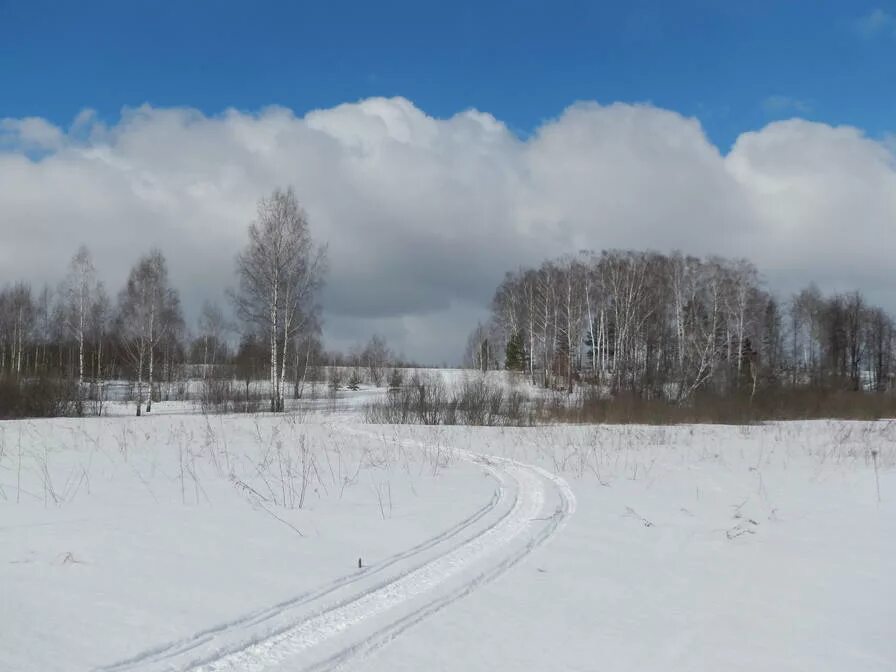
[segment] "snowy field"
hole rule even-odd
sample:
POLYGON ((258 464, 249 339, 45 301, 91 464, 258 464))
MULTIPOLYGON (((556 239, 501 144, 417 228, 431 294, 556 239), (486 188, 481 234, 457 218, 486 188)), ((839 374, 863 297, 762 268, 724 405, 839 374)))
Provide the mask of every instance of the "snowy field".
POLYGON ((307 670, 727 670, 894 670, 896 662, 896 423, 807 422, 748 426, 478 428, 364 425, 357 401, 373 395, 369 390, 333 409, 321 408, 290 416, 201 416, 182 403, 157 404, 151 417, 131 418, 124 405, 108 418, 0 422, 0 671, 307 670))

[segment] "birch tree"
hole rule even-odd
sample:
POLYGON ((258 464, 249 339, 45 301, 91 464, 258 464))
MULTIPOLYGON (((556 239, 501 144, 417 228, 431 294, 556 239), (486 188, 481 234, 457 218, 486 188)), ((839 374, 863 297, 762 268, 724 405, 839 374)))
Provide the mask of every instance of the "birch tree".
POLYGON ((65 324, 78 346, 78 387, 80 395, 84 383, 85 361, 85 343, 90 325, 90 319, 98 292, 96 270, 90 253, 86 246, 82 245, 70 262, 68 274, 62 288, 63 310, 63 317, 65 324))
POLYGON ((269 345, 270 363, 269 374, 271 411, 282 411, 284 404, 284 389, 289 345, 298 333, 314 324, 318 311, 316 297, 322 285, 326 267, 326 248, 313 244, 306 215, 298 203, 292 188, 285 191, 277 189, 270 196, 259 200, 256 219, 248 228, 249 242, 237 258, 238 289, 232 295, 239 315, 264 333, 269 345))
POLYGON ((880 307, 869 310, 867 332, 869 367, 871 375, 871 388, 879 392, 885 391, 891 374, 892 360, 894 348, 894 327, 893 320, 880 307))
MULTIPOLYGON (((702 260, 677 254, 669 256, 648 252, 616 250, 599 253, 585 252, 542 263, 537 269, 523 269, 506 275, 496 290, 492 303, 493 317, 481 331, 497 333, 504 344, 514 338, 514 348, 528 344, 527 360, 532 380, 549 388, 563 380, 569 392, 580 372, 603 393, 629 392, 641 396, 668 396, 684 402, 700 389, 714 385, 718 391, 729 391, 732 377, 744 367, 746 351, 758 344, 778 348, 778 340, 762 339, 769 297, 760 289, 758 275, 749 262, 720 259, 702 260)), ((778 351, 774 351, 768 361, 777 361, 778 351)))
POLYGON ((24 283, 18 283, 6 292, 6 300, 3 309, 6 319, 5 331, 6 331, 5 341, 8 345, 8 369, 14 379, 18 380, 23 376, 27 363, 25 356, 25 349, 29 342, 34 325, 35 307, 30 286, 24 283))
POLYGON ((104 401, 104 382, 105 378, 104 371, 106 353, 106 342, 109 335, 110 323, 113 316, 113 310, 110 300, 102 283, 98 283, 96 296, 91 308, 89 324, 89 336, 92 343, 92 378, 93 395, 97 401, 104 401))
POLYGON ((134 367, 137 379, 136 400, 137 405, 136 414, 140 416, 143 403, 143 377, 146 370, 149 391, 146 401, 146 412, 151 412, 153 387, 155 352, 156 347, 167 335, 170 328, 179 322, 180 310, 177 292, 168 286, 167 262, 161 252, 154 250, 139 260, 130 273, 125 287, 119 296, 119 314, 118 325, 123 347, 134 367))
POLYGON ((231 325, 220 306, 216 302, 206 301, 203 305, 197 324, 198 330, 198 336, 201 342, 202 354, 203 377, 208 378, 210 370, 219 363, 219 355, 226 354, 226 335, 231 330, 231 325))

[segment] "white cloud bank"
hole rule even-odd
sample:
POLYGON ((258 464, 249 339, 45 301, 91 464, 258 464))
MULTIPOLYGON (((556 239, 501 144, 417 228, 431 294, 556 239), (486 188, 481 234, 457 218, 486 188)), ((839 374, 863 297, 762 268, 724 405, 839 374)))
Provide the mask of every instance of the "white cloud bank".
POLYGON ((457 361, 468 331, 484 312, 493 289, 507 269, 584 248, 631 247, 748 257, 756 262, 774 288, 788 290, 816 279, 825 290, 859 288, 890 309, 896 309, 896 161, 890 143, 868 139, 860 130, 790 119, 741 136, 726 156, 709 142, 697 120, 648 105, 577 103, 522 141, 491 115, 471 110, 443 120, 430 117, 403 98, 366 100, 297 117, 288 109, 272 107, 253 115, 232 110, 211 118, 191 109, 127 109, 116 124, 107 128, 87 110, 66 130, 36 118, 0 120, 0 284, 17 279, 56 281, 81 241, 93 250, 104 278, 116 290, 139 253, 158 245, 169 257, 171 272, 189 310, 209 296, 218 298, 233 281, 233 258, 243 243, 256 200, 276 186, 293 185, 310 216, 314 237, 330 245, 331 272, 324 298, 328 343, 344 347, 379 331, 407 355, 428 361, 457 361))

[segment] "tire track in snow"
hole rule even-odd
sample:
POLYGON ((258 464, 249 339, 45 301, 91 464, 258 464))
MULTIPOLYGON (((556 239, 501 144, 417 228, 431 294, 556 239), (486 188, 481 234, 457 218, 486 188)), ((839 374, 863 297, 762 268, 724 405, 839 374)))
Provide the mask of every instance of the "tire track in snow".
POLYGON ((195 672, 260 671, 289 660, 369 619, 434 590, 439 586, 485 557, 509 545, 529 529, 544 506, 545 496, 541 483, 546 480, 557 488, 560 500, 557 510, 523 547, 515 550, 497 564, 466 581, 459 587, 394 620, 359 642, 349 645, 328 658, 305 668, 310 672, 339 669, 348 661, 385 645, 410 627, 506 572, 563 527, 576 506, 575 497, 565 480, 542 469, 505 458, 488 457, 459 449, 458 453, 466 459, 491 469, 502 466, 502 471, 519 482, 519 496, 510 513, 496 525, 450 552, 382 587, 366 592, 354 599, 320 613, 274 636, 192 668, 195 672))
MULTIPOLYGON (((194 669, 198 661, 206 660, 196 650, 232 633, 248 632, 280 617, 292 610, 311 604, 341 589, 376 575, 404 560, 408 560, 459 536, 504 504, 511 505, 507 511, 472 538, 488 532, 510 515, 518 501, 518 489, 514 491, 509 503, 505 475, 485 463, 481 463, 487 473, 496 480, 498 486, 489 502, 463 520, 439 534, 380 562, 334 580, 320 588, 306 592, 267 608, 255 611, 238 618, 201 631, 185 638, 154 647, 122 661, 94 668, 94 672, 127 672, 133 670, 155 669, 157 665, 167 664, 160 669, 194 669), (176 659, 191 655, 195 657, 189 665, 177 664, 176 659)), ((426 563, 420 563, 391 576, 364 592, 378 589, 388 585, 414 571, 426 563)), ((246 644, 245 639, 240 645, 231 649, 219 647, 214 654, 206 656, 208 660, 219 658, 231 652, 241 650, 246 644)), ((264 633, 267 637, 280 635, 289 626, 264 633)), ((441 552, 440 556, 446 555, 457 547, 453 546, 441 552)), ((357 595, 347 599, 343 603, 356 599, 357 595)))
MULTIPOLYGON (((539 467, 523 464, 557 486, 560 496, 560 504, 548 524, 522 549, 513 554, 498 565, 478 575, 473 579, 447 595, 433 601, 378 630, 361 641, 344 649, 326 660, 303 669, 302 672, 337 672, 357 657, 370 654, 386 645, 405 631, 428 617, 469 594, 479 587, 497 578, 518 563, 536 548, 546 542, 564 527, 576 508, 576 497, 565 480, 539 467)), ((490 458, 498 461, 505 458, 490 458)))
MULTIPOLYGON (((500 484, 491 501, 452 528, 363 572, 347 575, 322 588, 158 648, 113 665, 100 668, 96 672, 120 672, 146 669, 189 670, 193 672, 258 671, 288 661, 314 672, 336 670, 357 657, 380 648, 417 623, 507 571, 561 529, 575 509, 575 497, 565 481, 543 469, 506 458, 483 455, 455 448, 453 453, 486 469, 500 484), (413 557, 456 537, 496 508, 506 497, 506 480, 517 482, 511 508, 475 535, 429 559, 303 619, 282 625, 291 610, 320 601, 323 597, 381 571, 399 561, 413 557), (301 661, 319 645, 350 636, 352 628, 393 610, 397 613, 385 625, 331 653, 317 653, 325 659, 301 661), (460 574, 474 569, 483 559, 499 554, 504 547, 512 552, 446 592, 439 593, 439 587, 460 574), (560 504, 549 518, 538 518, 545 504, 545 481, 557 488, 560 504), (240 641, 220 645, 212 652, 207 649, 229 635, 240 641), (409 613, 399 609, 402 604, 418 604, 409 613), (430 592, 433 599, 419 604, 430 592), (532 527, 538 528, 532 535, 526 535, 532 527), (276 620, 280 629, 270 627, 276 620)), ((351 433, 379 438, 373 433, 347 429, 351 433)), ((416 440, 403 443, 427 447, 416 440)))

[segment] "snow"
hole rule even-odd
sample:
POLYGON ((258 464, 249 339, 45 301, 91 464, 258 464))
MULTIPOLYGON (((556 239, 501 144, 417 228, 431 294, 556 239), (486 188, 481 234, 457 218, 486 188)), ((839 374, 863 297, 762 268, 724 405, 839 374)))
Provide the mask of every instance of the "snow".
MULTIPOLYGON (((865 466, 859 441, 874 440, 893 457, 893 431, 878 425, 864 438, 866 424, 810 423, 746 429, 723 427, 559 430, 574 442, 603 444, 609 454, 603 462, 603 487, 594 475, 571 480, 579 506, 566 531, 522 567, 421 624, 413 637, 400 638, 364 665, 363 670, 434 669, 429 660, 453 660, 439 669, 490 670, 546 669, 571 670, 892 670, 896 666, 892 558, 896 550, 892 471, 881 476, 882 501, 878 506, 872 471, 865 466), (457 662, 457 642, 481 642, 474 652, 457 662), (852 431, 856 444, 834 438, 845 428, 852 431), (636 436, 642 448, 623 447, 636 436), (727 538, 742 528, 754 532, 727 538)), ((516 454, 525 440, 508 442, 501 431, 477 430, 478 437, 495 447, 513 445, 516 454)), ((560 429, 531 430, 542 437, 560 429)))
POLYGON ((325 425, 303 426, 276 418, 210 418, 167 415, 158 417, 39 421, 0 424, 3 502, 0 506, 0 584, 10 587, 0 602, 0 670, 53 670, 90 669, 279 602, 357 569, 357 559, 370 564, 415 545, 471 514, 492 497, 495 484, 478 470, 455 464, 446 449, 439 457, 423 458, 415 453, 396 454, 390 446, 345 434, 325 425), (303 435, 316 450, 322 485, 315 478, 302 510, 256 502, 230 481, 230 472, 272 500, 284 498, 275 455, 278 440, 298 463, 298 441, 303 435), (22 494, 16 504, 18 445, 23 449, 22 494), (195 462, 196 481, 187 472, 181 484, 181 458, 189 470, 195 462), (262 506, 303 532, 303 538, 262 506), (269 464, 260 478, 255 468, 266 460, 269 464), (45 489, 44 464, 52 480, 45 489), (344 478, 354 481, 340 495, 344 478), (385 504, 381 514, 377 486, 385 504), (355 475, 361 458, 367 466, 355 475))
POLYGON ((186 403, 155 404, 151 416, 112 415, 100 418, 0 422, 0 670, 377 670, 896 670, 896 578, 891 568, 896 545, 896 424, 827 421, 747 426, 485 428, 364 425, 360 408, 376 391, 342 395, 342 404, 287 416, 202 416, 186 403), (877 450, 879 502, 872 449, 877 450))

